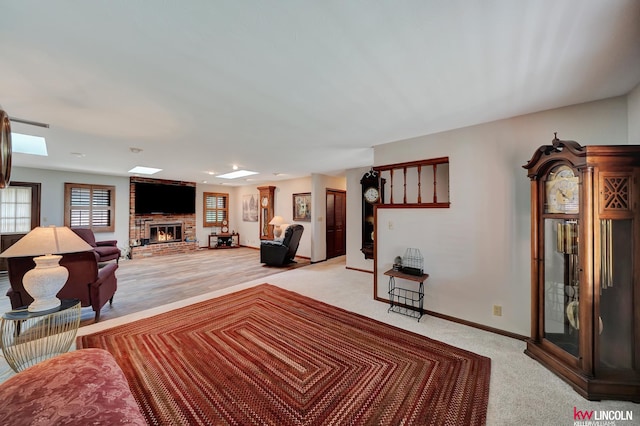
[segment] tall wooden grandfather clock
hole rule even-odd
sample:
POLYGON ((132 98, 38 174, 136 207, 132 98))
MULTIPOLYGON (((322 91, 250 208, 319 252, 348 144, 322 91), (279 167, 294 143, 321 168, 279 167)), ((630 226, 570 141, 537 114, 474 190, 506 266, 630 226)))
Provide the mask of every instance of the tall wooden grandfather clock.
POLYGON ((269 222, 274 218, 274 200, 275 186, 263 186, 257 188, 259 191, 259 207, 258 205, 259 213, 260 239, 267 239, 271 240, 274 238, 273 225, 269 225, 269 222))
POLYGON ((573 141, 563 141, 555 137, 550 145, 541 146, 525 166, 531 181, 531 300, 531 334, 525 353, 537 360, 566 381, 580 394, 589 400, 618 399, 640 402, 640 146, 582 146, 573 141))
POLYGON ((362 246, 361 250, 364 255, 365 259, 373 259, 374 255, 374 237, 375 226, 374 217, 374 206, 384 201, 384 187, 385 179, 380 179, 380 173, 372 168, 371 170, 364 174, 360 182, 362 187, 362 246))

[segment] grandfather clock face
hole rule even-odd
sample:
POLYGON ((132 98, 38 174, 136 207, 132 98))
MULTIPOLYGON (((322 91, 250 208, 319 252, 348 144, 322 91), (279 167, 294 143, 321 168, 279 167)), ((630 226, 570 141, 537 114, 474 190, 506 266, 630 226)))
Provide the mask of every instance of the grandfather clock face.
POLYGON ((269 225, 269 222, 274 218, 274 200, 275 186, 266 186, 264 187, 258 187, 259 193, 259 211, 260 233, 260 239, 274 239, 273 230, 273 225, 269 225))
POLYGON ((548 174, 546 178, 544 191, 545 195, 545 213, 553 213, 574 214, 579 213, 579 179, 573 169, 567 165, 561 165, 553 168, 548 174))

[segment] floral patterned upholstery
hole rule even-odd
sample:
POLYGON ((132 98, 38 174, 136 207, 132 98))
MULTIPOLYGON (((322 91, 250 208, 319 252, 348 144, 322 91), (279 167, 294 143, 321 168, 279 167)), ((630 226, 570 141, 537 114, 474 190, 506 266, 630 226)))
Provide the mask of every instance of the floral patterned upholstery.
POLYGON ((80 349, 45 361, 16 374, 0 384, 0 424, 7 425, 146 425, 145 420, 131 392, 127 381, 122 371, 111 354, 103 349, 80 349))

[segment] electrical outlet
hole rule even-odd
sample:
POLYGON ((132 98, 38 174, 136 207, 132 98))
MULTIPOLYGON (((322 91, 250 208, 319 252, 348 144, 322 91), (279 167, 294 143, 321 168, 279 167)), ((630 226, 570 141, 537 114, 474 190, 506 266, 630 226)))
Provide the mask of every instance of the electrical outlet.
POLYGON ((393 230, 394 229, 394 225, 392 221, 389 221, 388 224, 388 228, 389 230, 393 230))
POLYGON ((493 315, 496 316, 502 316, 502 306, 500 305, 493 305, 493 315))

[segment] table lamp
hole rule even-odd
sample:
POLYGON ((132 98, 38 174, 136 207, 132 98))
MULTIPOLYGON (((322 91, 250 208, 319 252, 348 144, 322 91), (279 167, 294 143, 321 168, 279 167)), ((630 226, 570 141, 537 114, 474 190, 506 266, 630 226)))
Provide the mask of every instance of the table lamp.
POLYGON ((59 261, 62 257, 61 254, 94 250, 93 248, 70 229, 66 227, 36 227, 6 250, 0 254, 2 258, 38 256, 33 259, 36 265, 34 269, 27 271, 23 278, 23 287, 34 300, 28 307, 28 312, 39 312, 57 308, 61 302, 56 296, 65 284, 69 274, 68 270, 64 267, 59 265, 59 261))
POLYGON ((274 216, 272 220, 269 223, 269 225, 274 225, 274 237, 279 239, 282 234, 282 229, 284 225, 287 225, 284 220, 283 217, 279 216, 274 216))

